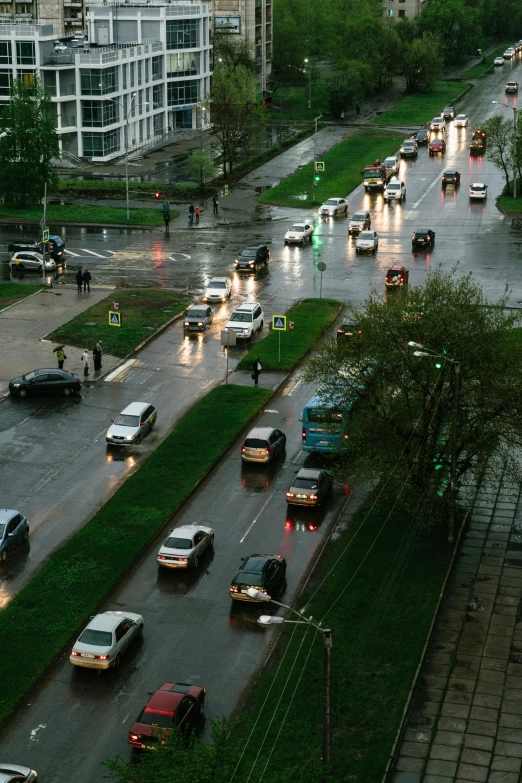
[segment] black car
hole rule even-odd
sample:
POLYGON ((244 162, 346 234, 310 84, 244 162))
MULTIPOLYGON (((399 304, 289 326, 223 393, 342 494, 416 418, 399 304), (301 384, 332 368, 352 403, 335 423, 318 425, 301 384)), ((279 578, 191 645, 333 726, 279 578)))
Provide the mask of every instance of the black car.
POLYGON ((336 332, 337 342, 343 342, 357 337, 363 332, 358 325, 354 324, 352 320, 348 318, 344 318, 340 325, 337 328, 336 332))
POLYGON ((441 183, 442 189, 446 189, 447 185, 453 185, 456 189, 460 184, 460 173, 455 170, 449 170, 444 172, 442 178, 441 183))
POLYGON ((242 564, 233 579, 229 591, 230 597, 235 600, 244 600, 257 602, 261 599, 251 598, 247 593, 248 588, 254 588, 271 596, 283 584, 286 574, 286 561, 284 557, 276 555, 255 554, 242 559, 242 564))
POLYGON ((430 139, 430 135, 427 129, 420 129, 415 135, 414 137, 417 142, 418 145, 423 144, 428 144, 428 143, 430 139))
POLYGON ((81 384, 79 376, 61 369, 51 368, 53 369, 40 369, 30 372, 25 375, 12 379, 9 384, 9 390, 11 394, 21 397, 25 397, 38 394, 55 394, 60 393, 68 397, 73 393, 81 391, 81 384))
POLYGON ((188 331, 192 330, 197 331, 206 331, 213 321, 213 312, 210 306, 203 304, 197 304, 192 306, 187 310, 184 321, 184 330, 188 331))
POLYGON ((449 105, 445 107, 444 108, 442 114, 445 120, 450 120, 454 119, 456 112, 454 107, 450 105, 449 105))
POLYGON ((432 230, 426 229, 419 229, 414 232, 412 239, 412 248, 421 247, 426 247, 433 248, 435 240, 435 234, 432 230))
POLYGON ((270 257, 270 252, 266 245, 247 247, 234 262, 235 266, 238 271, 256 271, 259 267, 268 265, 270 257))

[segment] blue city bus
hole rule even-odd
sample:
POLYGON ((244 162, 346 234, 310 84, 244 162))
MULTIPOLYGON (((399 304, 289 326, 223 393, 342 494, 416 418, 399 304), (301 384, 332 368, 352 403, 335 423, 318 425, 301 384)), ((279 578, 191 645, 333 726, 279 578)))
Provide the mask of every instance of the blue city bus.
POLYGON ((333 402, 325 401, 320 395, 316 395, 308 402, 303 411, 302 442, 304 451, 326 453, 347 453, 349 449, 349 441, 348 428, 350 413, 357 399, 355 395, 347 405, 339 406, 333 402))

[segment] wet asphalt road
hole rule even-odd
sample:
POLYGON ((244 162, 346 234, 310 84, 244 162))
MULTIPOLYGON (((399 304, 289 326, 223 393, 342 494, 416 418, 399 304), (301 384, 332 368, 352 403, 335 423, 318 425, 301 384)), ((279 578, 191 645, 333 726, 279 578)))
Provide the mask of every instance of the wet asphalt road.
MULTIPOLYGON (((472 127, 496 111, 493 100, 504 102, 504 87, 509 65, 488 76, 457 105, 470 116, 468 129, 448 128, 446 157, 430 158, 423 147, 416 162, 402 162, 400 175, 407 185, 406 203, 385 205, 380 195, 366 196, 360 187, 350 197, 351 211, 368 207, 381 240, 376 257, 357 256, 344 219, 317 223, 313 247, 284 248, 281 239, 289 224, 311 214, 307 211, 256 208, 256 215, 270 214, 276 221, 238 227, 172 232, 169 241, 156 231, 67 230, 70 265, 87 262, 97 282, 200 288, 211 275, 231 273, 233 257, 247 244, 268 242, 273 255, 269 271, 254 278, 234 278, 233 301, 221 310, 211 331, 205 336, 184 339, 178 323, 140 353, 139 364, 119 382, 94 384, 78 404, 7 401, 0 406, 0 485, 5 503, 26 512, 32 523, 32 546, 1 573, 0 597, 5 601, 54 545, 80 525, 166 432, 189 403, 224 375, 224 360, 218 344, 219 330, 232 306, 247 296, 258 298, 269 316, 299 298, 319 292, 318 260, 327 262, 322 293, 357 305, 373 287, 382 292, 384 275, 390 264, 403 263, 410 269, 410 284, 421 284, 433 263, 449 270, 459 260, 462 273, 471 270, 489 298, 498 298, 507 282, 512 288, 511 304, 522 304, 522 286, 518 270, 522 235, 498 214, 493 201, 502 188, 502 176, 486 158, 469 159, 468 145, 472 127), (160 417, 155 434, 137 450, 118 459, 107 458, 103 437, 110 418, 131 400, 149 398, 159 407, 160 417), (411 231, 422 226, 437 231, 434 252, 411 255, 411 231), (461 189, 441 192, 440 175, 450 166, 462 171, 461 189), (490 188, 487 203, 469 203, 468 192, 472 181, 485 181, 490 188)), ((143 646, 130 654, 121 670, 105 676, 73 671, 67 661, 58 663, 37 693, 2 732, 2 757, 36 766, 44 780, 56 782, 75 776, 79 783, 102 780, 98 762, 116 752, 126 753, 126 732, 149 690, 164 680, 190 678, 208 688, 207 714, 212 717, 229 711, 252 671, 265 655, 269 635, 262 635, 245 609, 231 615, 227 587, 240 556, 255 551, 277 551, 290 557, 287 597, 291 594, 325 525, 316 532, 285 529, 286 508, 283 491, 300 456, 299 414, 310 390, 301 387, 271 404, 278 414, 265 414, 266 420, 283 427, 290 439, 286 462, 269 478, 242 473, 236 448, 182 512, 179 522, 201 521, 216 527, 216 555, 195 575, 157 574, 153 548, 106 607, 128 607, 145 615, 146 627, 143 646), (242 545, 239 541, 269 497, 269 502, 242 545), (98 728, 101 711, 104 720, 103 733, 98 728)), ((13 236, 14 229, 0 228, 0 243, 13 236)), ((521 83, 522 66, 516 62, 511 71, 521 83)))

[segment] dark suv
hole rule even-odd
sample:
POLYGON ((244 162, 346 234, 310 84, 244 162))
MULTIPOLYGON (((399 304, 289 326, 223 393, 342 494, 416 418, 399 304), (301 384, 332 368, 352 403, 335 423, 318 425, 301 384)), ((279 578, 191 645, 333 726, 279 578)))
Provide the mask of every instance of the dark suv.
POLYGON ((252 587, 271 596, 284 582, 286 574, 286 561, 284 557, 277 555, 254 554, 242 559, 242 563, 233 579, 229 590, 230 596, 233 600, 259 601, 260 599, 250 597, 247 592, 248 588, 252 587))
POLYGON ((441 183, 442 189, 446 189, 447 185, 453 185, 456 189, 460 184, 460 173, 455 170, 448 170, 443 173, 441 183))
POLYGON ((270 257, 270 252, 266 245, 247 247, 234 262, 235 268, 239 271, 256 271, 259 267, 268 265, 270 257))
POLYGON ((412 249, 419 247, 433 248, 435 240, 435 234, 432 230, 426 229, 419 229, 414 232, 412 239, 412 249))
POLYGON ((337 328, 336 332, 337 342, 344 342, 345 340, 349 340, 359 336, 363 332, 358 325, 354 324, 350 318, 344 318, 340 325, 337 328))

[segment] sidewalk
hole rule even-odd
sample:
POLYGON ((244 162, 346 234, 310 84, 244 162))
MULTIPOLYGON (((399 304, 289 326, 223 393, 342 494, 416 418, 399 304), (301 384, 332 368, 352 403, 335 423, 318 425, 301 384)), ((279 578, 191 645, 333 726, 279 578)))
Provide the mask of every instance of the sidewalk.
MULTIPOLYGON (((35 369, 58 366, 53 349, 56 344, 43 339, 47 335, 108 295, 111 291, 106 288, 91 288, 90 294, 78 294, 75 288, 61 286, 54 288, 47 288, 7 308, 0 313, 0 332, 2 336, 0 343, 0 399, 7 393, 9 380, 35 369)), ((81 349, 71 346, 65 346, 66 359, 63 369, 79 373, 83 380, 83 369, 80 361, 81 349)), ((107 372, 121 362, 120 358, 105 354, 103 358, 103 373, 107 372)), ((91 353, 94 346, 86 345, 87 350, 91 353)), ((91 369, 91 380, 95 378, 91 369)))
POLYGON ((501 483, 492 481, 481 486, 434 627, 409 709, 394 771, 389 780, 395 783, 519 783, 522 763, 522 619, 520 612, 522 597, 522 503, 520 488, 506 478, 501 483))

